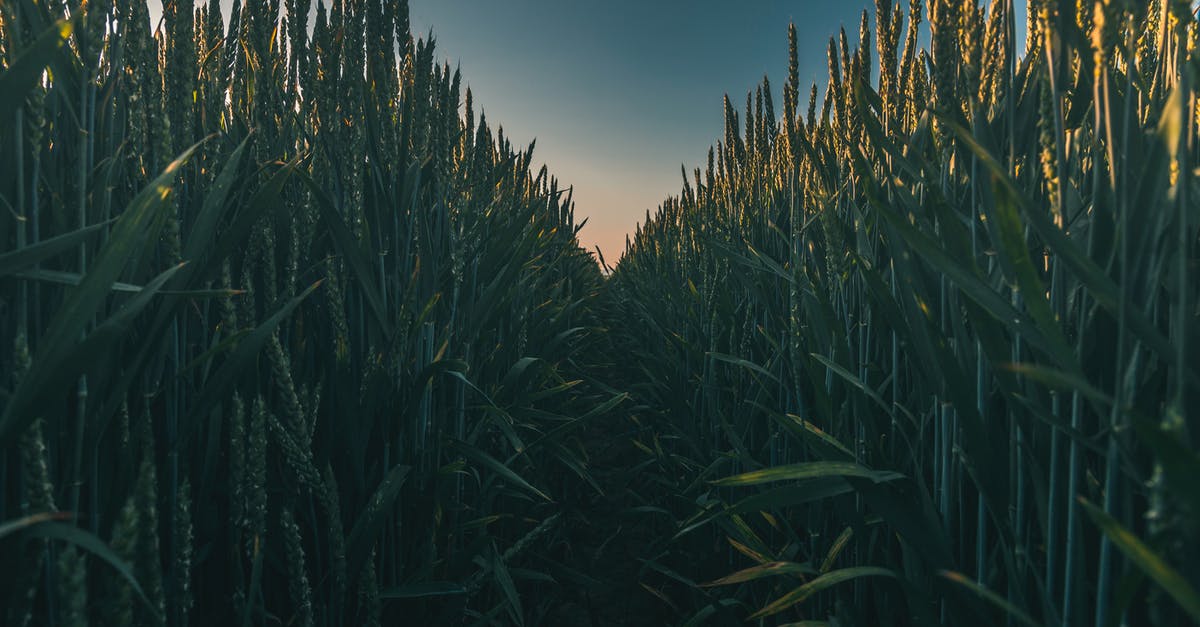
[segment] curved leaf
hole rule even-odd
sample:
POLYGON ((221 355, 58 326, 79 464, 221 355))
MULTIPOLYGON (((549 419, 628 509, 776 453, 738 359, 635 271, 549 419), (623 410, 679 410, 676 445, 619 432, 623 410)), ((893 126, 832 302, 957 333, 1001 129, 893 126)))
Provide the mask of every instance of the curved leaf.
POLYGON ((35 415, 31 410, 39 400, 59 391, 59 386, 81 373, 87 365, 86 361, 78 359, 79 339, 109 295, 113 285, 130 260, 146 241, 154 241, 165 223, 167 213, 173 206, 170 200, 172 193, 171 183, 178 171, 200 144, 195 144, 183 153, 133 199, 114 225, 107 242, 78 286, 70 290, 45 331, 29 372, 23 378, 7 404, 0 420, 0 446, 5 446, 33 420, 35 415))
POLYGON ((73 25, 65 20, 60 20, 44 30, 28 47, 25 47, 22 52, 0 76, 0 124, 8 125, 10 117, 24 104, 28 91, 34 87, 45 69, 72 33, 73 25))
POLYGON ((347 539, 347 571, 356 575, 361 572, 373 546, 377 542, 379 532, 411 468, 407 466, 399 465, 392 468, 381 482, 365 509, 355 523, 347 539))
POLYGON ((947 579, 970 590, 983 599, 1005 611, 1008 615, 1032 627, 1038 627, 1038 623, 1026 613, 1010 603, 1002 597, 958 572, 943 570, 940 574, 947 579))
POLYGON ((0 255, 0 277, 11 275, 28 267, 55 256, 74 249, 78 246, 114 223, 117 219, 113 219, 91 225, 8 252, 0 255))
POLYGON ((1161 586, 1195 621, 1200 621, 1200 595, 1183 576, 1127 529, 1101 509, 1080 497, 1080 503, 1093 521, 1123 554, 1140 569, 1161 586))
POLYGON ((712 587, 746 582, 767 577, 783 575, 813 575, 817 573, 810 564, 779 561, 775 561, 747 568, 717 580, 701 584, 702 587, 712 587))
POLYGON ((885 568, 865 566, 866 567, 854 567, 826 573, 784 595, 753 614, 748 618, 752 620, 776 614, 792 606, 804 601, 813 595, 844 582, 863 577, 878 576, 897 578, 894 572, 885 568))
POLYGON ((878 483, 904 478, 899 473, 884 471, 875 471, 851 462, 834 462, 822 461, 778 466, 740 474, 712 481, 713 486, 745 486, 780 481, 814 479, 828 477, 860 477, 878 483))

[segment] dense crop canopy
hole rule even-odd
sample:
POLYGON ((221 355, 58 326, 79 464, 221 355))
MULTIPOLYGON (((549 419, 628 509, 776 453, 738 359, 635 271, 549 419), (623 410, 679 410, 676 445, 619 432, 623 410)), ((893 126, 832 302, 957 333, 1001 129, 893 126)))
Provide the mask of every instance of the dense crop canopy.
POLYGON ((1200 463, 1197 232, 1197 21, 1183 1, 1030 1, 1025 50, 1019 50, 1011 0, 876 1, 876 12, 827 42, 829 84, 801 89, 795 28, 779 117, 767 78, 738 107, 724 99, 725 133, 681 189, 640 225, 608 277, 579 243, 571 193, 485 119, 458 72, 436 62, 434 41, 411 37, 405 1, 363 0, 308 1, 234 2, 226 24, 217 2, 170 1, 155 25, 141 0, 0 1, 0 570, 0 622, 7 625, 691 624, 910 625, 948 624, 1173 625, 1200 620, 1200 463))

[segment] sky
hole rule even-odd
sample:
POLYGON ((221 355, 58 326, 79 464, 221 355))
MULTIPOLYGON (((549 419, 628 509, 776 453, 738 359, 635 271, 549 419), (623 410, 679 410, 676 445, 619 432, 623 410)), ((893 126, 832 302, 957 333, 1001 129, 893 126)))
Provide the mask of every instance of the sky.
POLYGON ((490 125, 501 124, 515 145, 537 139, 533 163, 545 163, 563 186, 573 186, 577 221, 589 220, 579 235, 583 245, 593 251, 597 245, 610 265, 622 254, 627 234, 668 196, 678 194, 682 185, 681 164, 689 171, 705 162, 707 150, 723 132, 722 96, 728 93, 736 108, 743 109, 747 92, 769 75, 777 112, 782 110, 781 88, 786 79, 789 21, 796 21, 802 85, 817 81, 823 94, 827 73, 825 54, 828 38, 845 25, 850 42, 857 41, 861 11, 874 8, 871 2, 668 0, 410 0, 410 18, 414 35, 422 36, 433 30, 438 57, 460 67, 477 104, 487 112, 490 125))
MULTIPOLYGON (((590 250, 600 249, 609 265, 614 265, 623 251, 626 238, 667 196, 679 194, 682 184, 681 165, 689 172, 705 163, 708 147, 723 135, 722 97, 727 93, 740 111, 747 93, 769 75, 777 114, 782 112, 781 90, 787 72, 787 24, 797 24, 800 80, 803 86, 816 82, 823 98, 828 73, 825 52, 829 38, 844 26, 852 46, 856 45, 861 12, 869 9, 874 33, 874 1, 842 0, 409 0, 411 29, 417 37, 434 33, 436 58, 462 69, 464 81, 472 90, 476 109, 485 111, 491 128, 501 126, 514 145, 526 145, 536 138, 533 168, 546 164, 563 187, 573 186, 577 221, 588 219, 580 234, 581 243, 590 250)), ((1025 1, 1016 0, 1016 24, 1023 27, 1025 1)), ((158 18, 159 2, 150 0, 152 18, 158 18)), ((220 0, 226 17, 233 0, 220 0)), ((801 106, 807 105, 807 89, 802 89, 801 106)), ((928 24, 921 26, 927 42, 928 24)))

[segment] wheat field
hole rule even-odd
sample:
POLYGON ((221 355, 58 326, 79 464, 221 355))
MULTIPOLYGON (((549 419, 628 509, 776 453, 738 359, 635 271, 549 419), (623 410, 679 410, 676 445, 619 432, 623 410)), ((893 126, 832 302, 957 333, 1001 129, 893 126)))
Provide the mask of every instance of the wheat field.
POLYGON ((797 60, 805 45, 790 27, 790 73, 724 104, 725 126, 703 164, 632 233, 618 261, 582 249, 570 183, 532 166, 535 146, 513 146, 428 38, 411 34, 406 0, 243 0, 225 19, 216 2, 170 1, 155 24, 142 0, 3 0, 0 7, 0 620, 5 625, 1016 625, 1180 625, 1200 623, 1200 379, 1198 231, 1200 27, 1189 3, 1176 0, 1029 0, 1027 24, 1015 24, 1012 0, 879 0, 854 32, 827 40, 828 83, 801 85, 797 60))

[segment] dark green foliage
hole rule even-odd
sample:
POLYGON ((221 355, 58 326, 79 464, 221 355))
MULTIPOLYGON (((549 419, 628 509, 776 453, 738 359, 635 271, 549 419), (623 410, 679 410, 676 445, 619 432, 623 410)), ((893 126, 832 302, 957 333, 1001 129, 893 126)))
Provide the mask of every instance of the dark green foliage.
POLYGON ((830 85, 820 115, 799 119, 793 61, 779 134, 744 139, 726 99, 726 130, 716 150, 717 167, 641 224, 608 283, 627 330, 613 339, 635 370, 623 378, 636 403, 649 494, 677 525, 647 553, 658 556, 643 580, 677 610, 676 616, 732 625, 748 615, 807 624, 992 624, 1007 620, 1061 625, 1177 624, 1196 619, 1198 513, 1185 486, 1170 486, 1170 469, 1197 451, 1195 329, 1197 324, 1195 62, 1196 23, 1185 3, 1153 2, 1150 14, 1131 3, 1031 2, 1031 46, 1018 61, 1009 2, 931 1, 932 55, 916 49, 922 2, 910 3, 908 35, 900 51, 901 21, 888 2, 877 2, 878 84, 870 79, 872 41, 864 19, 856 52, 843 32, 828 42, 830 85))
POLYGON ((457 71, 437 63, 434 41, 412 37, 403 0, 319 0, 311 33, 306 0, 234 2, 227 31, 216 3, 172 2, 153 26, 144 2, 14 0, 0 3, 0 564, 0 622, 17 625, 745 624, 927 625, 932 624, 1176 625, 1200 618, 1196 325, 1196 24, 1185 2, 1030 2, 1030 46, 1018 55, 1011 2, 930 1, 876 2, 875 23, 863 14, 856 48, 843 30, 827 44, 829 89, 802 98, 794 27, 780 122, 767 79, 737 108, 725 98, 723 135, 700 168, 638 228, 609 278, 578 244, 571 193, 489 123, 457 71), (922 15, 933 25, 929 49, 920 49, 922 15))
POLYGON ((238 2, 225 32, 218 4, 168 3, 161 24, 151 24, 143 1, 68 3, 19 0, 0 4, 0 205, 0 340, 4 345, 0 427, 0 521, 63 508, 82 534, 106 539, 140 587, 112 575, 112 566, 70 546, 71 537, 22 528, 3 540, 3 622, 187 625, 288 623, 334 625, 472 617, 545 612, 543 603, 514 603, 513 586, 527 592, 553 550, 527 537, 557 537, 563 493, 594 493, 577 428, 619 394, 580 380, 596 353, 601 318, 583 306, 603 285, 599 268, 577 243, 572 201, 546 172, 531 170, 531 150, 515 150, 483 121, 460 116, 460 75, 434 63, 434 42, 409 36, 407 5, 395 0, 342 0, 318 4, 316 30, 306 31, 308 2, 238 2), (467 598, 381 596, 380 592, 483 576, 467 598))

